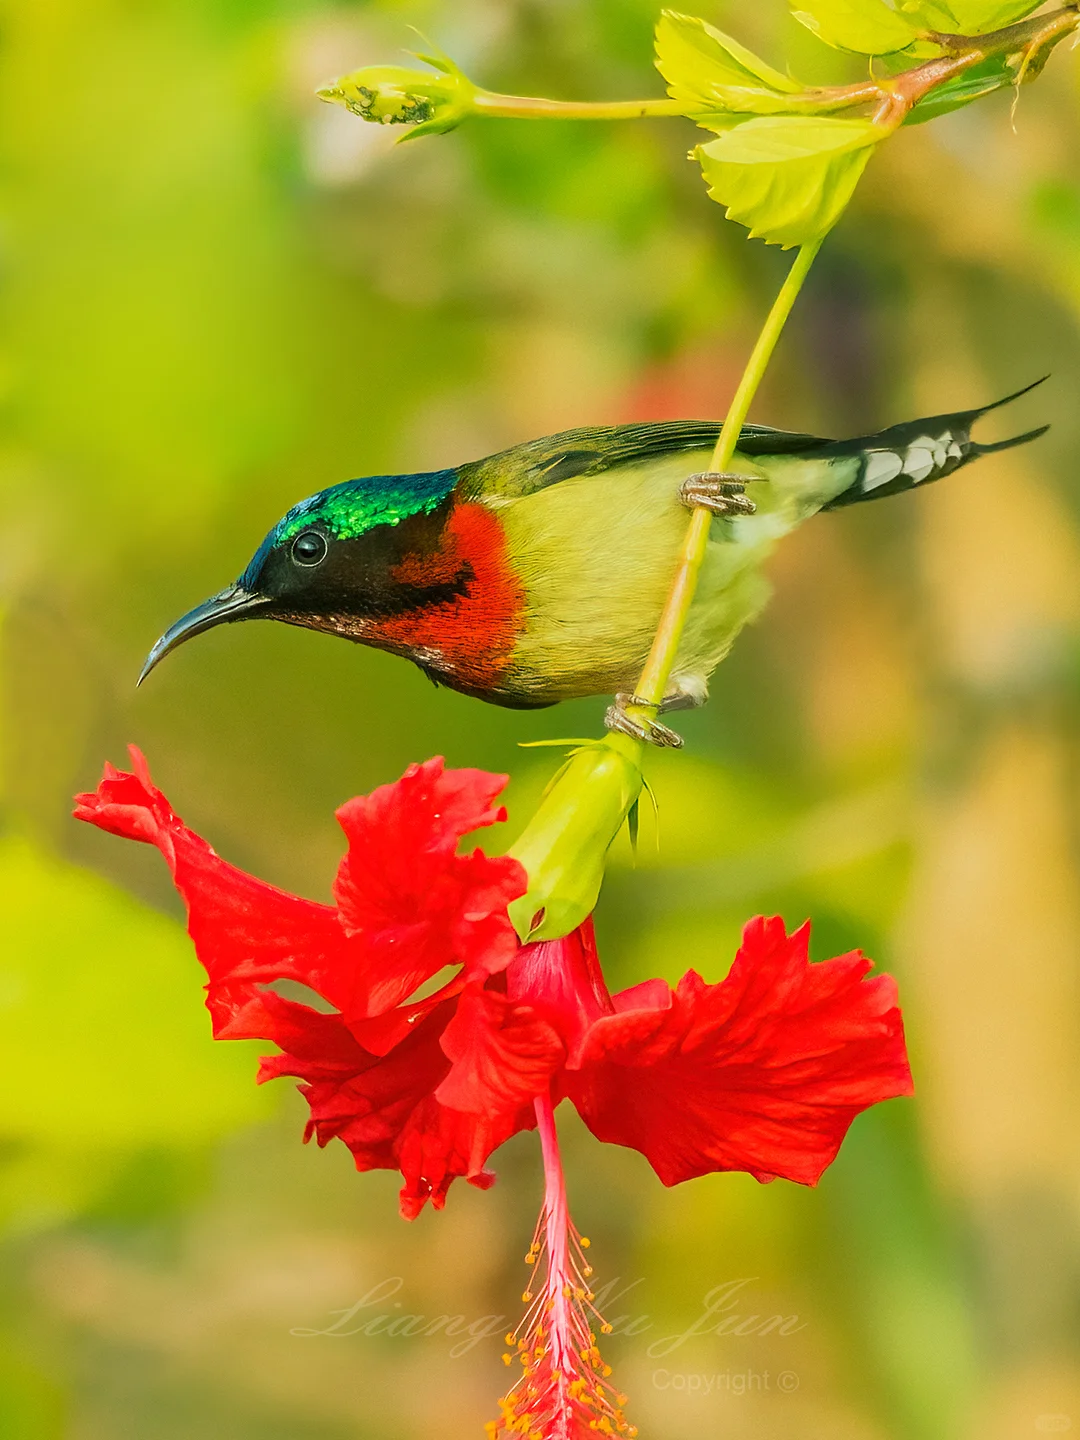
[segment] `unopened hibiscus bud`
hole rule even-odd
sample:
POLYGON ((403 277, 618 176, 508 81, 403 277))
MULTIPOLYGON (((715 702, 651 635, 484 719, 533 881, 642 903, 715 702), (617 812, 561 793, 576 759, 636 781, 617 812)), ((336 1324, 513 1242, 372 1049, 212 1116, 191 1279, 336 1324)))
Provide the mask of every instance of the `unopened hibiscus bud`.
POLYGON ((575 751, 550 786, 537 811, 509 853, 524 866, 530 884, 526 894, 509 906, 510 918, 522 940, 554 939, 572 932, 592 913, 602 884, 606 854, 640 794, 643 781, 635 742, 617 734, 575 751))
POLYGON ((412 127, 402 138, 407 139, 424 134, 444 133, 456 127, 472 110, 476 89, 464 74, 445 56, 417 56, 434 67, 438 74, 397 66, 371 66, 349 73, 319 90, 317 94, 325 101, 341 105, 360 118, 377 123, 402 125, 412 127))

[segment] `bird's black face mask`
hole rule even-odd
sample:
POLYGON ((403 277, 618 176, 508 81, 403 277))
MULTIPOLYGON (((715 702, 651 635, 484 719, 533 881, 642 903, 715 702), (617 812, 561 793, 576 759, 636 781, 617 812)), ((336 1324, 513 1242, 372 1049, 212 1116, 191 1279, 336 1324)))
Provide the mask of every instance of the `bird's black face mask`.
POLYGON ((220 624, 251 619, 271 619, 362 640, 372 622, 449 598, 461 588, 456 580, 442 581, 433 595, 430 587, 404 581, 398 571, 405 560, 420 561, 437 553, 449 505, 438 504, 393 523, 374 524, 361 535, 337 538, 313 512, 308 525, 281 538, 288 516, 270 532, 237 582, 189 611, 161 636, 146 659, 139 684, 167 654, 184 642, 220 624))

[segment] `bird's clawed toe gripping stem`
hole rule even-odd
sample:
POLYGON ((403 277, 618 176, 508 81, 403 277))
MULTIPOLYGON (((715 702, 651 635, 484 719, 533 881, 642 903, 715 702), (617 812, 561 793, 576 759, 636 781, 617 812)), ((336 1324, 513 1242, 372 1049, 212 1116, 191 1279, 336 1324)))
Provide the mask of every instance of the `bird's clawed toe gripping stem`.
POLYGON ((654 745, 660 748, 681 748, 684 743, 683 738, 676 732, 658 721, 654 716, 663 708, 631 693, 619 692, 605 714, 604 723, 606 728, 654 745), (641 709, 655 714, 632 715, 628 713, 630 709, 641 709))
POLYGON ((735 473, 701 472, 688 477, 680 487, 680 499, 689 509, 704 508, 714 515, 725 517, 754 515, 757 506, 745 493, 746 484, 762 478, 735 473))

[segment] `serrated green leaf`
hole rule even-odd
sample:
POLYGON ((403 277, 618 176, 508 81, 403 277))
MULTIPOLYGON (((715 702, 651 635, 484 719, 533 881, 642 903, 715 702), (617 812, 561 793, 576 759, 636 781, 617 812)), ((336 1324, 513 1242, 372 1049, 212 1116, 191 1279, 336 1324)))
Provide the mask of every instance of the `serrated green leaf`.
POLYGON ((656 66, 668 84, 669 94, 685 106, 699 123, 708 124, 706 116, 695 113, 714 111, 769 115, 785 108, 785 97, 798 92, 801 87, 733 39, 701 19, 665 9, 655 29, 656 66))
POLYGON ((1037 9, 1042 0, 897 0, 792 0, 795 17, 827 43, 837 48, 866 55, 882 55, 915 48, 915 53, 935 53, 919 42, 919 36, 928 32, 980 34, 1011 24, 1037 9))
POLYGON ((881 0, 795 0, 794 18, 816 34, 823 42, 836 48, 867 55, 885 55, 906 49, 917 40, 919 30, 929 27, 912 17, 899 13, 881 0))
POLYGON ((891 132, 867 120, 858 120, 789 116, 752 119, 696 150, 711 196, 726 207, 728 217, 746 225, 753 235, 788 248, 825 235, 842 213, 875 146, 891 132))

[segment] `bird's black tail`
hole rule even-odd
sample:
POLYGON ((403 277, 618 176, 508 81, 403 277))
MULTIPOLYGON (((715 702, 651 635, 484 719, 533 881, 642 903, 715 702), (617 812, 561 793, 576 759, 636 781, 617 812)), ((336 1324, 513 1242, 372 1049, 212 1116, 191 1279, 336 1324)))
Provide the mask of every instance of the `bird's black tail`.
POLYGON ((857 477, 849 487, 822 508, 831 509, 895 494, 935 481, 978 457, 1024 444, 1046 433, 1048 425, 996 443, 981 444, 971 439, 970 429, 979 418, 1025 394, 1049 377, 1045 377, 994 403, 976 409, 899 424, 872 435, 830 444, 816 453, 821 456, 861 456, 862 462, 857 477))

